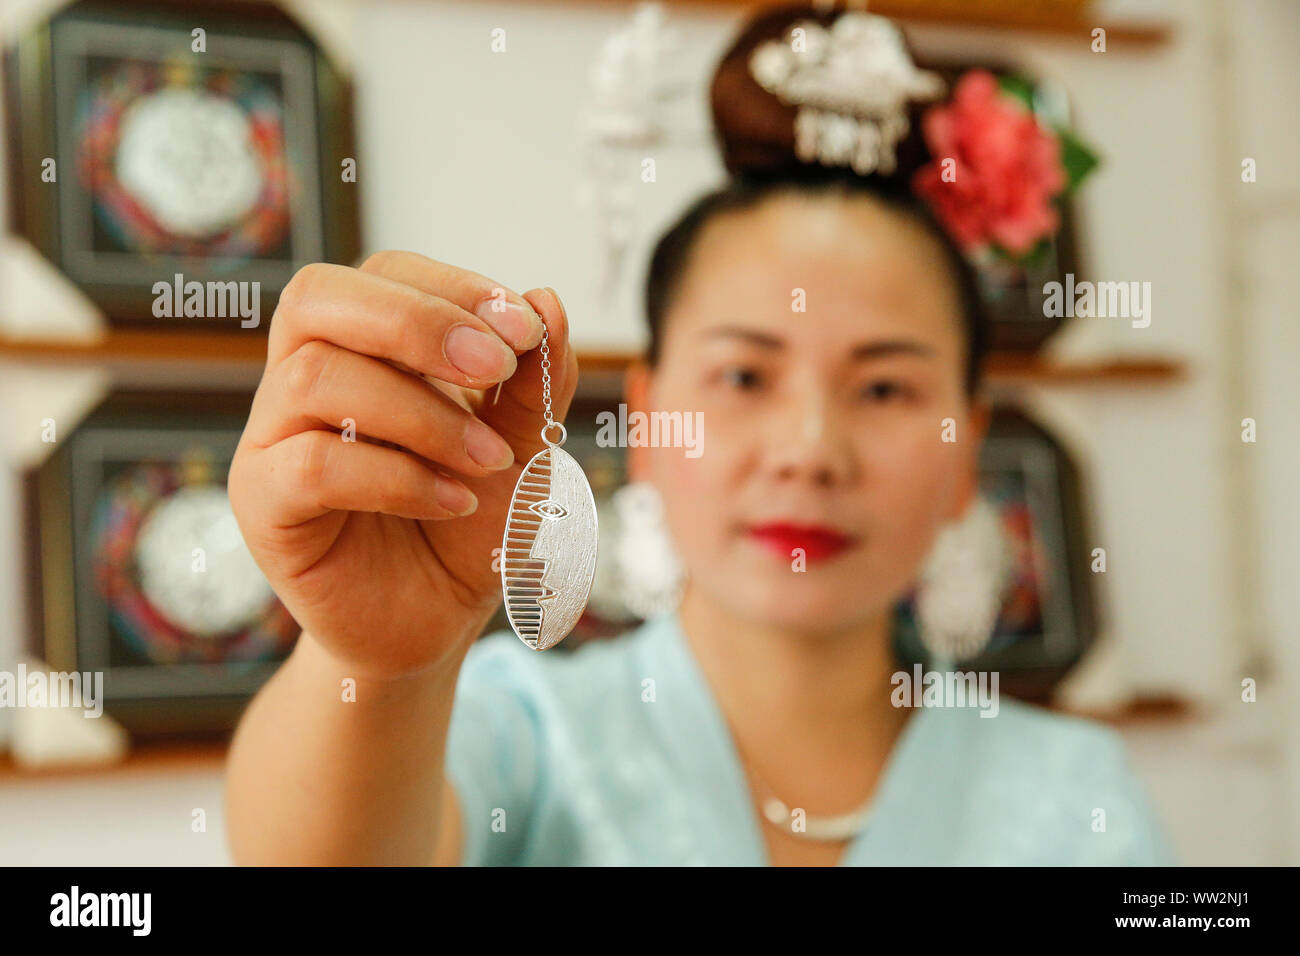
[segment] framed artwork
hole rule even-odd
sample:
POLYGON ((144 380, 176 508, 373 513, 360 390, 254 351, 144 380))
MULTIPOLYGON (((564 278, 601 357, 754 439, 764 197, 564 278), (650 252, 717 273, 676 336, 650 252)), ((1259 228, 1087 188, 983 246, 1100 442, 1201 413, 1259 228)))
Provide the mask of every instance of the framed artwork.
POLYGON ((56 670, 104 672, 105 711, 137 734, 224 730, 289 651, 300 630, 270 588, 244 545, 225 491, 226 476, 251 403, 251 395, 119 392, 111 396, 82 423, 34 477, 35 523, 30 532, 32 552, 38 558, 35 650, 56 670))
MULTIPOLYGON (((996 509, 1001 519, 1001 533, 1011 555, 1012 571, 1002 597, 1001 610, 990 643, 973 659, 958 663, 963 669, 1000 671, 1003 689, 1019 697, 1042 698, 1081 656, 1095 637, 1096 614, 1089 566, 1090 547, 1078 470, 1064 448, 1051 435, 1018 410, 997 408, 981 453, 980 492, 996 509)), ((927 657, 918 636, 913 594, 899 603, 896 615, 896 651, 910 665, 927 657)))
POLYGON ((1037 350, 1067 319, 1044 315, 1045 283, 1064 282, 1066 273, 1080 274, 1081 268, 1078 259, 1073 211, 1070 199, 1060 200, 1062 223, 1058 236, 1046 243, 1040 259, 1027 266, 1000 262, 983 264, 978 270, 981 292, 989 320, 992 349, 1007 352, 1024 352, 1037 350))
POLYGON ((115 321, 185 328, 221 325, 266 328, 280 291, 297 268, 312 261, 352 262, 359 251, 356 182, 345 180, 345 161, 354 158, 350 87, 306 32, 270 4, 82 0, 65 8, 20 40, 7 58, 15 227, 115 321))

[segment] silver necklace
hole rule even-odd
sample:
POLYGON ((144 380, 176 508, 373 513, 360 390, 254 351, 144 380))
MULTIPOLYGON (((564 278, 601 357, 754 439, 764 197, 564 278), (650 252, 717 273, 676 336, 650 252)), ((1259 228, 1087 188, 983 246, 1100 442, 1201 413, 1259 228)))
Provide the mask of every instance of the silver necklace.
POLYGON ((548 335, 544 328, 541 344, 543 391, 546 423, 539 432, 547 447, 533 456, 520 474, 510 504, 503 538, 501 568, 503 594, 508 618, 517 636, 530 648, 541 651, 560 643, 573 629, 587 605, 595 573, 598 525, 594 496, 582 468, 574 458, 560 447, 567 440, 566 426, 553 420, 548 335), (559 441, 552 441, 549 436, 553 429, 559 429, 559 441))

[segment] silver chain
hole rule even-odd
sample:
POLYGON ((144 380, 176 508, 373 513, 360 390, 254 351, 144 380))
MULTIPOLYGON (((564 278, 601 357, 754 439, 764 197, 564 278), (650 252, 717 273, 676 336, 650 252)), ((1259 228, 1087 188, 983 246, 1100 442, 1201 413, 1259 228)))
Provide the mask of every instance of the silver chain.
POLYGON ((543 388, 543 394, 546 423, 541 430, 540 434, 543 441, 552 447, 558 447, 564 444, 567 438, 567 430, 564 425, 554 420, 552 410, 551 379, 550 371, 551 364, 549 355, 548 332, 544 325, 541 345, 543 388), (560 434, 558 441, 552 441, 548 434, 554 428, 559 428, 560 434))
POLYGON ((542 360, 541 364, 543 380, 543 394, 545 409, 545 417, 548 430, 554 423, 552 412, 551 381, 550 368, 551 364, 549 356, 548 332, 544 325, 541 343, 541 352, 542 360))

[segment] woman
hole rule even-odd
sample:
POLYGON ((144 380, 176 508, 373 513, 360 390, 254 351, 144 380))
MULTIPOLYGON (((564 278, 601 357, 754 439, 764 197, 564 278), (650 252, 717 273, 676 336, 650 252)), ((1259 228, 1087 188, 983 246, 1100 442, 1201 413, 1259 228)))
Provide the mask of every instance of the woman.
POLYGON ((699 412, 704 450, 631 448, 632 477, 657 489, 684 574, 680 603, 627 636, 565 652, 534 653, 508 633, 475 641, 501 599, 495 556, 518 471, 542 445, 540 339, 546 326, 557 420, 568 407, 578 377, 562 303, 549 288, 519 295, 480 275, 408 253, 380 253, 357 270, 324 265, 303 269, 284 292, 271 329, 268 365, 230 475, 231 500, 252 553, 305 631, 288 661, 252 704, 235 738, 229 777, 230 836, 240 862, 625 864, 1155 863, 1167 853, 1112 731, 1003 700, 997 709, 900 707, 889 626, 896 601, 911 588, 940 529, 970 507, 987 411, 977 396, 983 335, 970 267, 910 185, 918 143, 912 97, 933 96, 927 76, 901 60, 875 17, 862 21, 888 91, 907 113, 885 112, 844 168, 827 163, 814 127, 769 122, 768 108, 785 110, 748 53, 798 20, 830 18, 804 10, 764 16, 740 37, 715 78, 715 111, 732 182, 696 204, 658 244, 648 279, 649 357, 627 375, 628 409, 699 412), (368 441, 343 442, 338 429, 346 417, 368 441))

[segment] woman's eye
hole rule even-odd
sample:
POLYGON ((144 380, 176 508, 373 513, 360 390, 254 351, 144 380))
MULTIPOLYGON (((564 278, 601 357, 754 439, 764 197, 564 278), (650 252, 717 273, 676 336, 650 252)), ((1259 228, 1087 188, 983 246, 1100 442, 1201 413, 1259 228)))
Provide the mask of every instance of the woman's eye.
POLYGON ((881 380, 870 383, 863 391, 864 397, 873 402, 886 402, 899 400, 908 397, 909 391, 906 386, 899 382, 887 380, 881 380))
POLYGON ((748 390, 758 387, 761 383, 761 378, 758 372, 752 368, 742 367, 731 367, 723 370, 722 377, 727 384, 743 390, 748 390))

